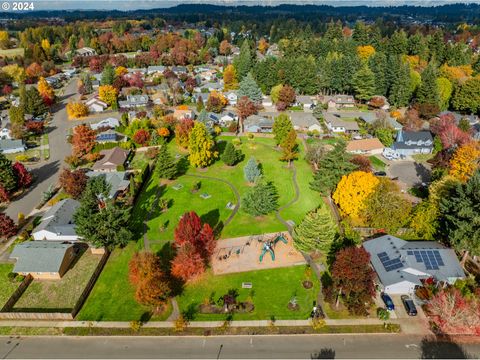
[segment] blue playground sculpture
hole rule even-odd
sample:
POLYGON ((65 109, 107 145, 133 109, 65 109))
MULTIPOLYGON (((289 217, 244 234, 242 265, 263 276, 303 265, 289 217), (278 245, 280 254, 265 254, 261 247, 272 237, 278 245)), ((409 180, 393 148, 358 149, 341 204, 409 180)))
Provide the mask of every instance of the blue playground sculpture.
POLYGON ((262 262, 264 257, 267 252, 269 252, 273 261, 275 261, 275 256, 274 249, 277 243, 280 241, 286 244, 288 244, 288 242, 284 235, 285 234, 279 233, 275 236, 274 240, 268 240, 264 241, 262 251, 259 258, 259 261, 262 262))

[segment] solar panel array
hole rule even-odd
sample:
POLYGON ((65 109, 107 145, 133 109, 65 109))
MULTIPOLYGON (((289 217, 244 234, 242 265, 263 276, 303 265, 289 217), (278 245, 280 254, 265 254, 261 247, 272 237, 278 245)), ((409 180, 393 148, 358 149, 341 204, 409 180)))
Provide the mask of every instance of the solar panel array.
POLYGON ((387 272, 402 268, 403 266, 402 262, 401 262, 400 258, 398 258, 390 259, 386 252, 384 252, 377 254, 377 255, 382 263, 382 264, 387 272))
POLYGON ((439 266, 443 266, 445 265, 440 253, 438 250, 408 250, 406 255, 411 255, 415 256, 416 261, 420 263, 423 262, 427 270, 439 270, 439 266))

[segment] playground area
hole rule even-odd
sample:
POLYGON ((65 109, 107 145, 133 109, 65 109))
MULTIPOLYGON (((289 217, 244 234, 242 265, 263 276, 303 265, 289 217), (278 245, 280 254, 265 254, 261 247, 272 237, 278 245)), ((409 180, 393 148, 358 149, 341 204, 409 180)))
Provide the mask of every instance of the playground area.
POLYGON ((293 247, 293 241, 289 234, 285 232, 281 232, 226 239, 217 241, 216 249, 212 258, 212 267, 215 275, 243 272, 255 270, 288 267, 298 265, 303 265, 306 263, 302 254, 293 247))

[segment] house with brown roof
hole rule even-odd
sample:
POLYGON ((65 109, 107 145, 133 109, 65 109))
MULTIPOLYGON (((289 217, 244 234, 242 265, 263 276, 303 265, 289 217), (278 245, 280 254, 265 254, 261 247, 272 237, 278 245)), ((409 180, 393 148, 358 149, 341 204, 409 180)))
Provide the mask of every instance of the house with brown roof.
POLYGON ((130 152, 129 150, 125 150, 119 147, 114 147, 116 148, 101 151, 100 154, 103 157, 93 165, 92 170, 98 172, 112 172, 117 171, 119 167, 124 167, 130 152))
POLYGON ((368 139, 354 140, 348 142, 346 147, 346 151, 356 154, 367 154, 371 155, 376 154, 381 154, 385 147, 378 138, 372 138, 368 139))

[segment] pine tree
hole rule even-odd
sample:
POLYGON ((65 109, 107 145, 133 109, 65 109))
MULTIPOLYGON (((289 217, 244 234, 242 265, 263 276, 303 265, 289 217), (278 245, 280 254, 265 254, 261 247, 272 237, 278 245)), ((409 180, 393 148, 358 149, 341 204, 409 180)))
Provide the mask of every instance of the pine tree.
POLYGON ((370 99, 375 93, 375 81, 374 74, 365 63, 361 69, 357 71, 353 79, 353 85, 355 92, 357 98, 361 100, 366 101, 370 99))
POLYGON ((246 96, 255 103, 257 104, 261 103, 263 98, 261 90, 255 81, 251 73, 248 73, 243 79, 240 83, 238 94, 237 94, 240 99, 242 96, 246 96))
POLYGON ((234 65, 237 71, 238 77, 241 80, 249 73, 253 66, 253 60, 251 51, 250 46, 248 40, 244 40, 240 49, 240 53, 234 60, 234 65))
POLYGON ((17 188, 17 180, 12 166, 12 162, 8 159, 5 156, 1 151, 0 154, 0 183, 7 192, 11 192, 17 188))
POLYGON ((336 235, 336 225, 331 215, 329 208, 322 202, 320 207, 308 213, 299 225, 294 230, 293 235, 294 245, 298 250, 308 252, 313 250, 328 251, 336 235))
POLYGON ((398 72, 397 77, 394 81, 391 87, 389 95, 389 100, 391 104, 398 107, 402 107, 408 105, 411 97, 411 85, 410 68, 408 64, 402 64, 398 72))
POLYGON ((265 215, 274 211, 278 208, 278 194, 276 189, 272 182, 259 182, 252 188, 246 193, 242 199, 242 206, 244 211, 249 214, 253 216, 258 216, 265 215))
POLYGON ((236 150, 234 145, 230 142, 228 142, 223 153, 221 157, 221 159, 226 165, 231 166, 235 165, 238 161, 240 157, 240 153, 236 150))
POLYGON ((282 113, 274 119, 274 123, 272 129, 273 134, 277 145, 280 145, 287 137, 291 130, 293 130, 293 126, 289 117, 287 114, 282 113))
POLYGON ((387 90, 388 86, 386 77, 387 67, 387 59, 384 53, 378 52, 373 55, 373 56, 369 58, 369 66, 374 73, 375 85, 375 95, 387 96, 387 90))
POLYGON ((49 110, 45 104, 44 100, 38 91, 35 87, 31 87, 26 93, 26 101, 24 109, 26 113, 31 115, 36 116, 43 114, 49 110))
POLYGON ((251 157, 244 168, 244 176, 247 182, 254 183, 261 177, 261 170, 257 162, 254 157, 251 157))
POLYGON ((104 68, 102 74, 101 81, 101 85, 112 85, 115 79, 115 71, 113 67, 109 64, 107 64, 104 68))
POLYGON ((323 195, 327 195, 336 187, 342 176, 347 174, 355 170, 357 166, 350 162, 350 155, 346 151, 346 143, 342 141, 335 145, 334 149, 329 152, 318 161, 318 171, 315 173, 313 181, 310 183, 310 187, 314 190, 318 191, 323 195))
POLYGON ((85 94, 89 94, 93 92, 93 86, 91 78, 89 74, 87 73, 85 73, 82 77, 82 81, 84 89, 85 94))
POLYGON ((177 173, 177 165, 173 157, 165 144, 160 147, 157 155, 157 159, 155 167, 156 172, 160 178, 170 179, 174 179, 177 173))
POLYGON ((421 83, 417 91, 417 99, 420 104, 440 105, 440 99, 439 92, 436 79, 437 79, 436 72, 434 66, 431 62, 421 74, 421 83))

